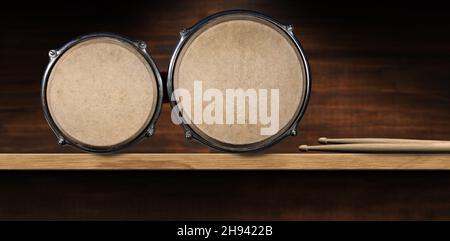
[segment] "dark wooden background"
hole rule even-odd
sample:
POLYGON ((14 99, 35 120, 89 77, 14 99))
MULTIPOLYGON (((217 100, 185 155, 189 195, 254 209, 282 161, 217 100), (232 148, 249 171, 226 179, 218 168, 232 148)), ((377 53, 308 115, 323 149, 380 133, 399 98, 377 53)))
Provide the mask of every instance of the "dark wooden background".
MULTIPOLYGON (((86 33, 104 31, 118 33, 137 39, 145 40, 160 70, 165 72, 172 52, 179 38, 178 31, 192 25, 204 17, 222 10, 239 8, 255 10, 267 14, 284 23, 292 23, 309 59, 313 78, 313 89, 309 107, 299 128, 300 135, 285 140, 265 152, 296 152, 300 143, 313 144, 319 136, 338 137, 382 137, 450 139, 450 18, 446 7, 432 1, 419 4, 404 1, 392 2, 272 1, 176 1, 166 0, 154 3, 143 1, 110 2, 86 1, 30 4, 14 3, 0 8, 0 152, 79 152, 74 149, 59 147, 42 114, 40 100, 40 84, 50 49, 59 47, 72 38, 86 33)), ((71 219, 102 218, 125 219, 291 219, 450 219, 450 174, 446 172, 0 172, 0 219, 16 218, 71 219)), ((173 125, 170 120, 170 107, 165 103, 155 136, 125 151, 128 152, 214 152, 204 146, 184 139, 182 128, 173 125)))

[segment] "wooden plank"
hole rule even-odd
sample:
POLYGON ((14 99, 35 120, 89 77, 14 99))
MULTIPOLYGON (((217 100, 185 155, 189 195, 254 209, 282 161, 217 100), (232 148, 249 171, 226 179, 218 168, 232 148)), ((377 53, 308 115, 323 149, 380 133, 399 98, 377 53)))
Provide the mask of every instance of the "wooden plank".
POLYGON ((256 155, 214 154, 129 154, 107 155, 79 154, 0 154, 0 170, 450 170, 450 154, 441 155, 433 154, 346 154, 278 154, 256 155))
MULTIPOLYGON (((266 151, 274 153, 297 153, 299 144, 317 144, 317 137, 364 137, 438 139, 447 140, 450 136, 450 27, 447 8, 431 4, 407 5, 390 3, 388 8, 382 4, 369 5, 346 3, 342 1, 307 1, 247 1, 243 0, 213 1, 194 0, 184 1, 143 1, 138 4, 128 4, 108 2, 108 12, 102 3, 89 2, 89 9, 83 4, 60 4, 57 11, 50 11, 55 5, 41 1, 32 7, 25 8, 20 1, 14 9, 10 4, 0 7, 0 26, 2 33, 0 44, 0 66, 7 66, 0 69, 0 153, 52 153, 57 152, 76 153, 72 148, 61 148, 45 120, 40 102, 41 78, 48 61, 48 50, 59 47, 80 34, 101 31, 118 33, 147 42, 150 51, 161 71, 166 73, 173 50, 179 40, 179 31, 218 11, 234 8, 253 9, 269 15, 284 23, 292 23, 310 61, 313 84, 310 103, 299 127, 299 135, 288 138, 266 151)), ((172 123, 169 104, 165 103, 153 137, 123 151, 133 153, 171 153, 212 152, 209 148, 194 141, 185 141, 183 128, 172 123)))

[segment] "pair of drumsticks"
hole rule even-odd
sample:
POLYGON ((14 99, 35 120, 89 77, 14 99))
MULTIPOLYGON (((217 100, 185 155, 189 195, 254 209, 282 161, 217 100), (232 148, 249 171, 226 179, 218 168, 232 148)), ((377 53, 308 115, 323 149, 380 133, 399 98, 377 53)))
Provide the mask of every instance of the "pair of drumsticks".
POLYGON ((312 146, 304 145, 299 146, 299 151, 319 151, 342 152, 365 153, 450 153, 450 141, 432 140, 402 139, 376 138, 348 138, 334 139, 323 137, 318 139, 318 142, 325 145, 316 145, 312 146))

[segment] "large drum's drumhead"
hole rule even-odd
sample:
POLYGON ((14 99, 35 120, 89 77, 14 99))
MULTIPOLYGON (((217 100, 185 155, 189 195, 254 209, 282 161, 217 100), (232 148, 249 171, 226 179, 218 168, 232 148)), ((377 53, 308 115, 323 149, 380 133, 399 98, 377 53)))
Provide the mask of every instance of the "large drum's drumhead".
MULTIPOLYGON (((302 55, 291 36, 270 21, 246 14, 231 14, 217 17, 204 24, 192 34, 180 50, 173 67, 173 89, 186 89, 193 93, 194 81, 202 81, 203 90, 211 88, 220 89, 224 94, 227 89, 268 89, 279 89, 279 133, 270 136, 262 135, 260 131, 263 126, 258 120, 258 124, 199 124, 193 123, 189 126, 203 138, 217 141, 226 145, 248 145, 263 142, 285 131, 299 114, 300 108, 305 100, 307 85, 306 67, 302 55)), ((189 113, 183 113, 183 118, 193 120, 189 113)), ((185 108, 181 102, 177 104, 180 110, 185 108)), ((203 109, 210 103, 203 101, 203 109)), ((237 106, 235 115, 241 110, 237 106)), ((269 103, 268 108, 270 114, 271 110, 269 103)))
POLYGON ((155 112, 158 100, 158 92, 156 74, 141 53, 129 43, 112 37, 94 37, 80 42, 66 50, 59 58, 51 70, 46 87, 46 99, 49 115, 57 127, 70 142, 96 149, 106 149, 129 142, 138 136, 148 124, 155 112))

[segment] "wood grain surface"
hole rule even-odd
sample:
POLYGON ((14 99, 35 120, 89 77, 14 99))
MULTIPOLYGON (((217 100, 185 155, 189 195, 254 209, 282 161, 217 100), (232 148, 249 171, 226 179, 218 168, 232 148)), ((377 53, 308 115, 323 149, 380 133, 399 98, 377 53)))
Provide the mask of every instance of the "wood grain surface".
MULTIPOLYGON (((0 92, 0 152, 79 152, 70 148, 61 148, 46 123, 42 113, 39 94, 42 75, 48 60, 48 51, 61 46, 71 39, 82 34, 103 31, 118 33, 146 41, 160 71, 166 72, 171 54, 179 39, 179 31, 194 24, 201 19, 218 11, 237 8, 251 9, 267 14, 284 23, 291 23, 309 59, 312 76, 312 91, 310 104, 299 127, 299 136, 287 138, 281 143, 265 151, 273 153, 298 152, 298 144, 314 144, 318 137, 377 137, 435 139, 450 140, 450 48, 450 31, 447 13, 437 5, 422 5, 389 3, 389 7, 383 4, 367 5, 362 3, 282 1, 168 1, 155 2, 137 2, 129 4, 89 1, 89 9, 82 0, 74 4, 58 4, 57 10, 52 4, 40 3, 33 7, 5 6, 1 15, 0 64, 5 67, 0 68, 1 87, 0 92)), ((128 152, 211 152, 212 150, 194 141, 185 140, 182 128, 173 124, 170 119, 170 107, 165 104, 156 127, 155 136, 125 151, 128 152)))
MULTIPOLYGON (((120 33, 133 38, 145 40, 159 68, 165 73, 172 52, 179 38, 178 31, 217 11, 240 8, 260 11, 286 23, 292 23, 309 59, 313 81, 311 101, 300 127, 298 136, 289 138, 265 152, 272 153, 296 153, 299 144, 315 144, 318 137, 382 137, 450 140, 450 21, 446 7, 432 1, 425 4, 406 1, 393 2, 303 1, 252 1, 242 0, 220 1, 138 1, 134 2, 88 1, 82 0, 68 3, 4 3, 0 9, 0 153, 73 153, 79 151, 58 146, 55 137, 46 124, 40 105, 40 84, 49 51, 82 34, 101 31, 120 33)), ((183 219, 370 220, 427 220, 450 219, 450 173, 440 171, 402 172, 396 171, 339 171, 231 171, 227 172, 209 171, 188 172, 184 171, 0 171, 0 219, 183 219)), ((141 153, 198 153, 215 152, 204 146, 184 139, 182 128, 170 123, 170 107, 165 104, 154 136, 125 151, 141 153)))
POLYGON ((290 171, 250 171, 236 172, 208 171, 95 171, 91 172, 49 171, 1 171, 0 176, 0 188, 2 196, 0 200, 0 219, 29 220, 178 220, 348 220, 447 220, 450 216, 450 203, 448 197, 448 188, 450 184, 450 175, 446 172, 374 172, 348 171, 344 172, 290 171))
POLYGON ((188 153, 170 154, 132 154, 110 155, 75 154, 0 154, 0 170, 450 170, 450 154, 376 154, 270 154, 249 156, 230 154, 192 154, 188 153))

